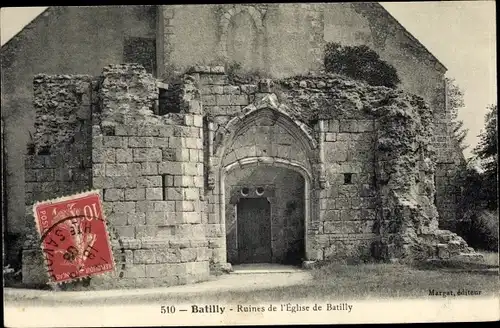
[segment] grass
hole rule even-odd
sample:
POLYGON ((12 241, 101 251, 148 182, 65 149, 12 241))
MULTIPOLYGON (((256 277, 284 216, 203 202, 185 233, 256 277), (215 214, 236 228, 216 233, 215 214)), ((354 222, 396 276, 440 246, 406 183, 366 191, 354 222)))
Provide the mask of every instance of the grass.
POLYGON ((431 289, 442 291, 465 289, 469 290, 480 291, 482 296, 489 296, 498 295, 500 285, 498 275, 461 272, 445 272, 437 270, 432 271, 416 269, 401 265, 381 264, 363 264, 354 266, 344 265, 329 265, 312 271, 313 280, 305 285, 282 287, 256 292, 221 293, 218 297, 222 299, 228 298, 232 301, 260 302, 276 300, 342 300, 392 298, 427 298, 431 289))
MULTIPOLYGON (((299 285, 276 287, 257 290, 223 290, 215 292, 199 293, 183 293, 168 295, 169 302, 186 303, 197 303, 222 302, 228 304, 253 304, 269 302, 288 302, 329 301, 368 300, 394 298, 406 299, 429 298, 429 291, 433 289, 437 291, 452 291, 456 293, 462 289, 473 291, 481 291, 481 296, 491 296, 498 295, 500 289, 498 272, 454 272, 432 269, 424 270, 403 265, 393 264, 373 264, 350 265, 330 264, 311 271, 312 279, 299 285)), ((148 294, 129 298, 91 300, 92 304, 98 303, 105 304, 120 303, 141 304, 158 302, 161 296, 148 294)), ((242 284, 246 276, 241 275, 242 284)), ((459 296, 463 297, 480 297, 478 296, 459 296)), ((41 301, 33 300, 36 304, 41 301)), ((493 258, 494 254, 488 255, 493 258)))
MULTIPOLYGON (((481 295, 486 296, 498 295, 500 288, 498 272, 478 272, 448 271, 436 269, 424 269, 396 264, 369 263, 356 265, 334 264, 326 265, 311 271, 313 279, 303 285, 280 287, 254 292, 239 291, 233 292, 222 292, 217 294, 216 298, 231 301, 260 302, 276 300, 292 300, 341 299, 345 300, 354 299, 395 298, 424 298, 429 296, 429 290, 446 291, 464 289, 476 291, 481 291, 481 295)), ((498 266, 498 253, 485 253, 485 258, 489 268, 493 265, 498 266)), ((213 294, 208 296, 207 300, 212 299, 213 294)))
MULTIPOLYGON (((311 271, 313 279, 302 285, 279 287, 256 291, 225 291, 217 293, 196 296, 197 302, 207 302, 216 300, 231 303, 243 303, 247 304, 277 301, 285 302, 289 301, 350 300, 388 298, 429 298, 429 290, 446 291, 452 290, 456 292, 460 289, 480 291, 482 296, 497 296, 500 288, 498 274, 489 274, 458 272, 445 272, 438 270, 421 270, 402 265, 386 264, 335 265, 331 264, 311 271)), ((192 296, 183 295, 179 301, 193 300, 192 296)))
POLYGON ((366 264, 355 266, 340 266, 330 265, 313 272, 316 284, 322 287, 326 294, 332 293, 339 296, 364 297, 402 297, 409 298, 427 296, 430 289, 446 291, 464 288, 472 290, 480 290, 484 293, 498 293, 498 275, 487 275, 475 273, 459 272, 445 272, 438 270, 423 270, 401 265, 377 264, 366 264))

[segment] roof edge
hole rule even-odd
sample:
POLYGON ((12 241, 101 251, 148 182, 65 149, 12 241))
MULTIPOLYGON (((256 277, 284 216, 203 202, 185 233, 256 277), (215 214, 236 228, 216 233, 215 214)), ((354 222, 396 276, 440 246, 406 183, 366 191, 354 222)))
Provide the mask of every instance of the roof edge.
POLYGON ((17 43, 24 35, 27 31, 32 29, 38 22, 55 12, 57 8, 62 8, 60 7, 50 6, 41 12, 13 36, 3 45, 0 48, 2 52, 7 49, 13 44, 17 43))
POLYGON ((403 31, 406 36, 411 40, 417 43, 419 47, 421 47, 424 52, 425 52, 433 58, 436 62, 445 72, 448 71, 447 67, 421 42, 411 33, 405 28, 403 24, 402 24, 384 7, 378 2, 374 2, 373 4, 383 10, 403 31))

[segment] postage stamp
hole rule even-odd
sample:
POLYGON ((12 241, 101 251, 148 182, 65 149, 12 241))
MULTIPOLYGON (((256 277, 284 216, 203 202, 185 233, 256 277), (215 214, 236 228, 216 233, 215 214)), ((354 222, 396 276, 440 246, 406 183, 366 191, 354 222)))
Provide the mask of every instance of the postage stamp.
POLYGON ((115 267, 113 256, 100 196, 97 191, 92 191, 75 195, 42 202, 36 203, 33 208, 37 229, 40 234, 40 243, 44 255, 50 282, 55 283, 64 283, 95 275, 114 271, 115 267))

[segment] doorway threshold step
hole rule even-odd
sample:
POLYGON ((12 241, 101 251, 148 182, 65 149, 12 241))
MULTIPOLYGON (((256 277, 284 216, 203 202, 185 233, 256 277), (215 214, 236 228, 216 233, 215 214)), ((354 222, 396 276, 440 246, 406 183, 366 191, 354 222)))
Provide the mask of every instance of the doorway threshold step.
POLYGON ((233 272, 230 274, 258 274, 281 273, 288 273, 301 272, 305 270, 297 266, 286 265, 274 264, 262 263, 257 264, 249 264, 233 265, 233 272))

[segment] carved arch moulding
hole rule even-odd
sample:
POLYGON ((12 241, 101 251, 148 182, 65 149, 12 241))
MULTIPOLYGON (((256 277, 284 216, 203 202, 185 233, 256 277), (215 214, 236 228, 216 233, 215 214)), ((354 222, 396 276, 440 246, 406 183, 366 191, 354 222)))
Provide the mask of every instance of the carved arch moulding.
MULTIPOLYGON (((288 114, 289 110, 287 106, 283 104, 279 104, 275 94, 268 94, 264 98, 257 102, 246 107, 242 114, 234 117, 224 126, 219 127, 217 131, 212 131, 210 138, 212 146, 208 148, 210 156, 208 173, 209 189, 213 189, 216 180, 214 175, 217 169, 223 166, 222 162, 228 148, 239 134, 262 119, 274 122, 270 125, 277 125, 282 127, 297 143, 304 150, 307 161, 311 165, 311 169, 319 165, 321 171, 322 165, 321 146, 310 132, 308 126, 304 123, 296 120, 288 114)), ((319 172, 320 181, 325 172, 319 172)))
POLYGON ((219 28, 220 32, 219 45, 219 55, 226 60, 228 56, 227 51, 227 47, 229 24, 235 15, 237 15, 243 12, 248 13, 252 19, 258 32, 263 33, 264 29, 263 20, 265 15, 267 11, 267 7, 265 5, 243 4, 236 4, 231 6, 223 5, 219 6, 219 28))
MULTIPOLYGON (((220 159, 225 149, 225 145, 236 135, 238 131, 246 125, 252 124, 256 119, 263 115, 273 116, 275 120, 280 119, 291 134, 307 149, 311 151, 318 148, 318 143, 312 135, 308 126, 304 123, 294 119, 288 114, 289 110, 287 106, 279 103, 276 94, 269 94, 259 101, 244 108, 242 114, 234 117, 223 127, 219 128, 215 134, 213 150, 213 155, 220 159)), ((317 158, 311 154, 311 158, 317 158)))

